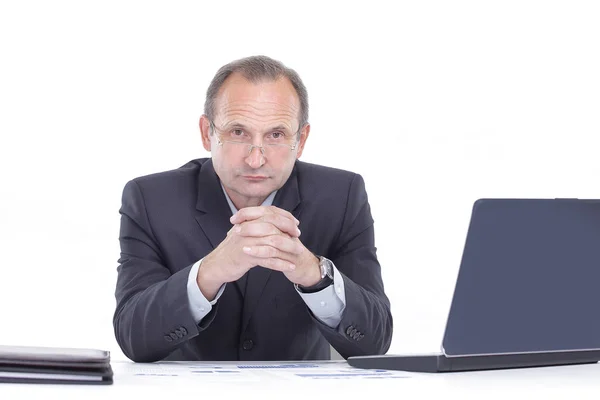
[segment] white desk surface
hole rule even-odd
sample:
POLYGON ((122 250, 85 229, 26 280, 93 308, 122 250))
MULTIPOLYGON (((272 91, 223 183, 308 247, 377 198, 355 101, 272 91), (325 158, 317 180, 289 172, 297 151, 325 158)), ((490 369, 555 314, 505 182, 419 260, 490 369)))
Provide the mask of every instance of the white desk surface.
POLYGON ((310 400, 321 399, 359 399, 374 400, 374 396, 384 399, 428 398, 433 395, 437 399, 530 399, 537 400, 562 398, 567 399, 600 398, 600 364, 488 371, 434 374, 361 370, 350 367, 343 361, 336 361, 312 363, 224 363, 180 362, 145 364, 137 364, 127 361, 113 361, 114 385, 93 386, 81 385, 60 385, 0 384, 0 400, 17 399, 119 399, 124 398, 138 400, 194 397, 198 399, 275 399, 279 400, 298 399, 310 400))

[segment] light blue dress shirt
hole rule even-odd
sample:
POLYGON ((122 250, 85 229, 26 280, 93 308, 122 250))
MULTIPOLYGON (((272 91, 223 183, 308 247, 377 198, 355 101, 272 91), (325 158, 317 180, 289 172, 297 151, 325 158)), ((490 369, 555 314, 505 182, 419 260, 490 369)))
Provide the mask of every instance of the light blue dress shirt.
MULTIPOLYGON (((335 266, 333 266, 334 275, 333 284, 322 290, 314 293, 304 293, 297 291, 317 319, 334 329, 340 323, 346 304, 345 289, 343 279, 335 266)), ((226 284, 223 284, 216 295, 214 300, 208 301, 199 288, 196 280, 199 267, 202 261, 202 259, 193 264, 188 277, 187 289, 189 305, 194 318, 198 324, 212 310, 212 306, 216 303, 224 291, 226 284)), ((223 191, 233 215, 238 211, 222 186, 223 191)), ((262 204, 262 206, 271 206, 277 190, 268 196, 262 204)))

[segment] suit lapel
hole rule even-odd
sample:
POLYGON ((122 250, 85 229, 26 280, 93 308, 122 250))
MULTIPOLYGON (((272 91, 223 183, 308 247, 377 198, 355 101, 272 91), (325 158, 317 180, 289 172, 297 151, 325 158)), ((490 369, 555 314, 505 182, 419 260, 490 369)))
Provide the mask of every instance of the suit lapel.
MULTIPOLYGON (((257 265, 248 272, 248 279, 244 297, 244 309, 243 314, 242 333, 246 328, 248 323, 256 307, 271 274, 274 273, 279 273, 257 265)), ((288 211, 298 219, 302 208, 299 206, 301 202, 297 178, 297 166, 295 166, 289 178, 282 188, 279 189, 273 201, 273 205, 277 207, 288 211)))
MULTIPOLYGON (((229 220, 232 214, 222 189, 220 182, 212 164, 212 160, 208 160, 201 167, 198 177, 198 193, 196 205, 196 220, 214 249, 225 239, 229 230, 232 226, 229 220)), ((243 297, 246 284, 246 274, 235 283, 243 297)))

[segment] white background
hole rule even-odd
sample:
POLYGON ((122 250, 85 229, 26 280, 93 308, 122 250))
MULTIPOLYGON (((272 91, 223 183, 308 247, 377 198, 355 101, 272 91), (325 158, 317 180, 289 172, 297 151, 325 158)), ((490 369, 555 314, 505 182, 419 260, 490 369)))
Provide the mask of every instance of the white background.
POLYGON ((136 176, 179 167, 190 159, 209 156, 202 148, 197 125, 209 81, 221 65, 246 55, 266 54, 299 71, 309 91, 311 134, 302 160, 360 172, 365 178, 375 222, 378 253, 392 306, 395 329, 391 352, 438 351, 474 199, 482 197, 600 197, 598 146, 600 130, 600 5, 594 1, 533 1, 293 2, 106 1, 1 1, 0 6, 0 344, 101 347, 121 358, 112 330, 118 245, 120 195, 125 182, 136 176))

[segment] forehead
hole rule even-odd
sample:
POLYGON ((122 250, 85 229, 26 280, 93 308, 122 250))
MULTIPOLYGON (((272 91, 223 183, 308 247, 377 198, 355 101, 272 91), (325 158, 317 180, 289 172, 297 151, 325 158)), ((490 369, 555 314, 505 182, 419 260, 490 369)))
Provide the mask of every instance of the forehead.
POLYGON ((298 96, 291 82, 286 77, 281 77, 276 80, 262 80, 258 82, 251 82, 239 74, 232 74, 224 83, 219 91, 215 104, 215 117, 226 122, 238 120, 254 124, 277 123, 285 123, 289 125, 297 123, 300 107, 298 96))

